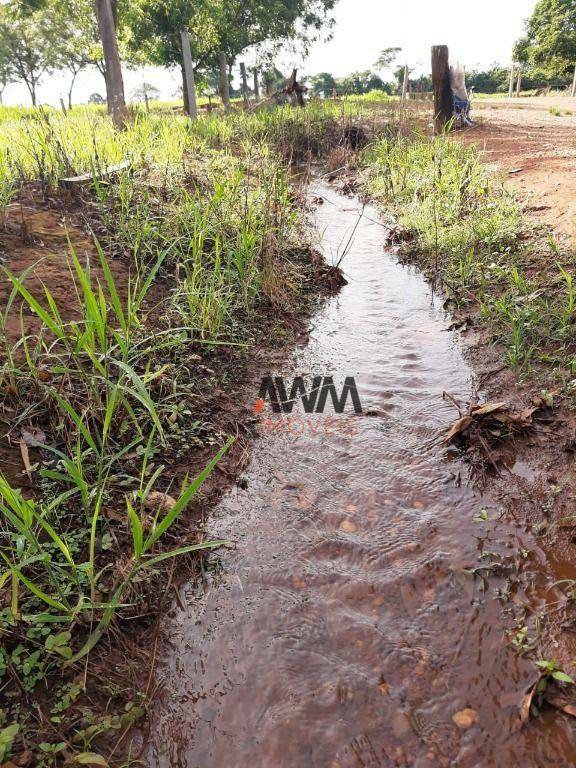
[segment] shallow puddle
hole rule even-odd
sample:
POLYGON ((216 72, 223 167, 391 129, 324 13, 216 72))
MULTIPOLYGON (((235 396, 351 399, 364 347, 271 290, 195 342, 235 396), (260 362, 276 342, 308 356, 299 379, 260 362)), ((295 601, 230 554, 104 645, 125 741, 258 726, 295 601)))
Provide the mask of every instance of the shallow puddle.
MULTIPOLYGON (((289 389, 293 376, 333 376, 339 390, 346 377, 355 378, 365 415, 354 415, 350 400, 342 422, 329 403, 324 414, 305 414, 298 402, 283 430, 268 401, 261 415, 262 435, 254 447, 245 490, 236 487, 215 510, 210 526, 212 535, 230 540, 236 546, 213 558, 217 571, 203 595, 194 584, 184 586, 166 621, 165 644, 157 675, 165 686, 158 701, 146 763, 150 767, 215 768, 349 768, 361 766, 565 766, 573 763, 569 726, 545 719, 521 728, 518 714, 523 694, 536 677, 534 664, 519 657, 503 631, 500 603, 486 592, 484 580, 473 575, 483 548, 506 550, 508 538, 524 535, 501 526, 497 540, 485 542, 487 528, 476 520, 485 509, 491 519, 499 518, 498 502, 468 487, 465 466, 447 458, 439 433, 454 419, 454 408, 442 400, 443 390, 468 400, 472 389, 471 372, 453 335, 446 330, 450 322, 420 275, 402 266, 383 247, 385 234, 375 211, 319 182, 312 191, 326 200, 315 211, 327 261, 336 262, 353 236, 342 264, 349 284, 316 315, 307 347, 298 351, 281 373, 289 389)), ((516 601, 531 599, 518 587, 516 601)))

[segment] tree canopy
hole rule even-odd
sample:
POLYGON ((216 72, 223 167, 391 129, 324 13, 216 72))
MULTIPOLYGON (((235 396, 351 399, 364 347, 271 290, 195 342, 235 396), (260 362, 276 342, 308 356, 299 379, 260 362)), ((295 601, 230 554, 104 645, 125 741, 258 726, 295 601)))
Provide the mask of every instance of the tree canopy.
POLYGON ((515 45, 515 59, 520 63, 539 68, 550 77, 565 77, 573 72, 576 61, 576 0, 539 0, 530 19, 526 23, 526 33, 515 45))
POLYGON ((337 82, 333 75, 327 72, 323 72, 309 78, 309 83, 313 94, 322 96, 326 98, 332 94, 333 90, 337 89, 337 82))
POLYGON ((374 66, 380 71, 385 71, 391 68, 402 48, 398 47, 389 47, 382 50, 374 66))
POLYGON ((218 51, 224 50, 231 64, 246 47, 273 41, 297 38, 306 45, 316 38, 323 27, 331 24, 330 12, 338 0, 172 0, 168 3, 163 0, 135 0, 130 3, 126 18, 128 29, 127 42, 131 57, 136 62, 144 62, 167 66, 181 64, 180 31, 186 28, 190 31, 192 55, 198 68, 217 65, 218 51))
POLYGON ((23 4, 12 0, 0 5, 0 69, 6 82, 14 80, 24 82, 30 94, 33 105, 36 105, 36 94, 38 82, 44 74, 62 65, 61 53, 65 30, 56 14, 52 14, 45 6, 29 3, 23 4))
POLYGON ((143 102, 147 99, 152 100, 157 100, 160 96, 160 90, 152 84, 147 82, 144 82, 132 90, 131 95, 132 100, 139 102, 143 102))

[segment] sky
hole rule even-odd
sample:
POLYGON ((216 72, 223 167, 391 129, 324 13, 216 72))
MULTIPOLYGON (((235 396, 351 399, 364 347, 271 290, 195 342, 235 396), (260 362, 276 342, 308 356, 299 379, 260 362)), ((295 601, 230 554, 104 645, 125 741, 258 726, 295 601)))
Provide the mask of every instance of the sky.
MULTIPOLYGON (((306 61, 299 55, 287 53, 278 57, 279 68, 287 72, 296 64, 302 73, 311 75, 326 71, 338 76, 372 68, 381 50, 391 46, 402 47, 397 63, 407 63, 417 74, 429 72, 430 47, 435 44, 449 45, 451 62, 459 62, 468 69, 488 67, 494 61, 505 65, 510 62, 513 44, 522 33, 524 20, 529 16, 538 0, 485 0, 474 4, 460 0, 347 0, 339 0, 335 10, 335 23, 332 39, 314 44, 306 61)), ((171 99, 180 83, 180 72, 148 67, 135 70, 124 69, 125 90, 128 97, 144 80, 160 89, 162 99, 171 99)), ((61 95, 66 101, 67 81, 63 73, 45 77, 38 90, 38 102, 58 105, 61 95)), ((91 92, 106 93, 100 73, 87 71, 79 76, 75 88, 76 101, 86 101, 91 92)), ((25 86, 13 83, 6 88, 3 100, 5 104, 31 104, 25 86)))

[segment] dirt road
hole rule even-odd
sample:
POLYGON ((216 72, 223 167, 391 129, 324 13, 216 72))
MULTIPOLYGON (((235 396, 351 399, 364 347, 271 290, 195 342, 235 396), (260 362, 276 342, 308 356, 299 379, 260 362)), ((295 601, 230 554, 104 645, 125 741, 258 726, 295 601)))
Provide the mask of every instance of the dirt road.
POLYGON ((540 97, 536 98, 474 100, 473 115, 477 126, 460 135, 466 143, 474 143, 486 151, 488 161, 493 164, 506 176, 509 183, 521 194, 528 212, 550 224, 560 236, 566 236, 576 243, 576 99, 560 97, 540 97))

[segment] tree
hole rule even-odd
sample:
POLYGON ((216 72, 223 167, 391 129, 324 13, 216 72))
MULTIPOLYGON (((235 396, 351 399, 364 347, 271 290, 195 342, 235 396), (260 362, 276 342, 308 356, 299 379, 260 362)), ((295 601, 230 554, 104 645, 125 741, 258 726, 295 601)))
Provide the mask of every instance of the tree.
POLYGON ((369 70, 352 73, 346 77, 338 80, 337 85, 339 91, 345 94, 349 94, 360 95, 375 90, 390 90, 388 85, 382 81, 380 77, 369 70))
POLYGON ((262 71, 262 78, 267 96, 271 95, 271 93, 280 89, 285 85, 286 77, 275 65, 271 64, 262 71))
POLYGON ((482 93, 508 92, 508 88, 510 72, 509 68, 505 68, 495 63, 489 70, 483 71, 472 70, 466 73, 466 83, 469 88, 474 87, 475 91, 482 93))
POLYGON ((576 61, 576 0, 539 0, 531 17, 527 20, 525 35, 516 43, 514 57, 516 61, 534 67, 539 67, 550 77, 566 77, 573 72, 576 61))
POLYGON ((37 87, 40 80, 45 74, 57 68, 61 63, 62 42, 66 31, 58 22, 57 14, 51 14, 48 8, 23 6, 13 0, 0 6, 0 51, 4 52, 3 57, 7 64, 6 73, 12 80, 24 82, 29 92, 33 107, 37 102, 37 87))
POLYGON ((159 98, 160 94, 160 90, 155 86, 144 81, 140 86, 134 88, 131 94, 132 99, 137 102, 142 102, 149 99, 154 100, 159 98))
MULTIPOLYGON (((399 93, 403 92, 402 91, 405 72, 405 66, 403 65, 396 68, 393 73, 396 81, 396 87, 399 93)), ((408 76, 414 70, 408 68, 408 76)))
POLYGON ((3 93, 7 85, 12 81, 14 76, 10 56, 10 51, 4 43, 2 38, 0 36, 0 106, 2 102, 3 93))
POLYGON ((377 70, 382 71, 386 71, 390 69, 402 49, 401 47, 389 47, 382 50, 377 60, 374 65, 377 70))
POLYGON ((202 0, 172 0, 168 3, 160 0, 135 0, 130 5, 126 15, 127 35, 127 49, 132 62, 140 64, 149 63, 165 67, 179 66, 182 75, 183 93, 186 107, 186 97, 185 76, 181 44, 181 31, 188 28, 192 57, 195 62, 210 51, 215 52, 218 48, 218 38, 213 18, 208 12, 207 4, 202 0))
POLYGON ((60 42, 58 54, 59 65, 70 72, 71 79, 68 91, 68 107, 72 109, 72 95, 75 82, 78 75, 81 71, 94 62, 93 55, 96 30, 94 11, 92 3, 85 0, 57 0, 51 4, 52 13, 58 16, 63 29, 67 32, 60 42))
POLYGON ((313 94, 327 98, 332 95, 333 91, 337 86, 335 78, 329 73, 323 72, 309 78, 310 86, 313 94))
POLYGON ((297 38, 306 46, 317 37, 323 27, 331 24, 330 13, 337 0, 169 0, 132 0, 126 17, 129 30, 126 41, 134 63, 150 63, 162 66, 182 66, 180 31, 185 28, 189 29, 192 54, 196 71, 219 66, 219 52, 224 51, 228 65, 232 66, 238 55, 249 46, 257 46, 269 40, 277 41, 297 38))
MULTIPOLYGON (((250 46, 260 46, 267 42, 283 43, 289 40, 298 42, 306 53, 311 44, 318 39, 323 29, 332 27, 334 21, 330 14, 338 0, 225 0, 213 3, 220 9, 215 17, 220 46, 226 53, 231 65, 240 53, 250 46)), ((267 58, 271 60, 273 49, 268 52, 267 58)))

